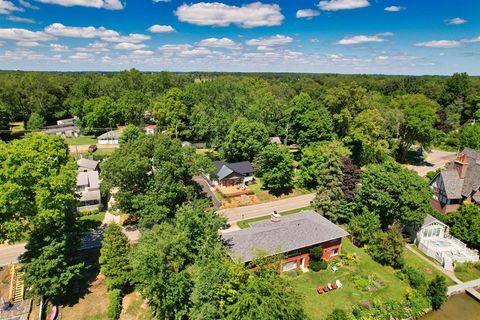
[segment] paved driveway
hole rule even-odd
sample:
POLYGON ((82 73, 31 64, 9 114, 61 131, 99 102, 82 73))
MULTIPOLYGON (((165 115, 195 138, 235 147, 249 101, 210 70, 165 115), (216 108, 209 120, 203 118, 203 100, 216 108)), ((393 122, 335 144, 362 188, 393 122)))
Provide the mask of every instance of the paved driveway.
POLYGON ((413 170, 417 172, 421 177, 426 176, 427 172, 434 171, 440 168, 444 168, 448 164, 456 159, 456 152, 450 152, 437 150, 433 150, 427 154, 426 160, 422 163, 415 165, 409 165, 408 168, 413 170))
POLYGON ((10 263, 14 263, 18 262, 18 260, 19 256, 25 252, 25 245, 23 242, 22 244, 8 245, 0 245, 0 267, 3 266, 9 265, 10 263))
POLYGON ((233 208, 229 209, 219 210, 218 213, 226 216, 229 223, 233 223, 239 221, 247 219, 254 218, 271 214, 274 211, 282 212, 305 207, 309 206, 311 201, 314 199, 315 195, 314 193, 300 196, 288 198, 271 202, 248 206, 233 208))

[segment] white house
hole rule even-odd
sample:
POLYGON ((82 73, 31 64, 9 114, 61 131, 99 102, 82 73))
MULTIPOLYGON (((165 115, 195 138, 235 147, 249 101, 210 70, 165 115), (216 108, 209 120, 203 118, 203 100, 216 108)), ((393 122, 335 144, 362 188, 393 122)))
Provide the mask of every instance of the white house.
POLYGON ((77 189, 77 193, 79 196, 79 203, 77 207, 77 211, 81 212, 85 210, 90 210, 99 209, 101 204, 101 196, 99 188, 99 176, 98 171, 89 171, 85 172, 81 171, 83 172, 78 172, 76 185, 77 189))
POLYGON ((472 262, 479 261, 479 257, 478 252, 470 249, 462 242, 449 234, 449 228, 447 225, 430 215, 427 215, 422 225, 414 234, 414 242, 422 252, 438 261, 446 270, 453 271, 455 262, 472 262))
POLYGON ((121 130, 112 130, 114 131, 109 131, 97 137, 98 143, 99 144, 119 144, 119 139, 121 135, 121 130))
POLYGON ((146 135, 154 135, 157 129, 157 126, 153 124, 149 124, 151 125, 148 125, 144 127, 144 131, 146 135))

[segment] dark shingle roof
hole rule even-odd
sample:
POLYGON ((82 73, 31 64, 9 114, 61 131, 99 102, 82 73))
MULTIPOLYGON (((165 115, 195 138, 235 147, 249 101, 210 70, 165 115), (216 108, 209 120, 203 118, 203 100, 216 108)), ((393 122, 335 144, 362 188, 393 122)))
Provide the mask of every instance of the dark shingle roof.
POLYGON ((220 161, 215 161, 214 163, 216 167, 217 171, 217 177, 221 180, 233 172, 237 173, 241 175, 245 175, 254 173, 254 169, 249 161, 246 161, 231 163, 220 161))
POLYGON ((273 255, 307 247, 347 236, 348 233, 322 216, 313 211, 306 211, 297 214, 293 214, 281 217, 281 221, 275 222, 268 220, 251 223, 251 227, 246 229, 226 233, 222 235, 223 239, 231 246, 231 256, 235 259, 239 259, 245 262, 252 261, 258 251, 263 252, 269 255, 273 255))

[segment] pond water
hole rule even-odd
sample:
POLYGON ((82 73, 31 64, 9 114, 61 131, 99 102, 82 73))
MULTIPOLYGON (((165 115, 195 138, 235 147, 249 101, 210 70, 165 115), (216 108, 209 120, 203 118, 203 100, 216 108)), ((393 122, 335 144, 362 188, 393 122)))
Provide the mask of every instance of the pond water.
POLYGON ((476 320, 480 319, 480 303, 466 293, 451 296, 442 306, 440 310, 428 313, 420 319, 422 320, 476 320))

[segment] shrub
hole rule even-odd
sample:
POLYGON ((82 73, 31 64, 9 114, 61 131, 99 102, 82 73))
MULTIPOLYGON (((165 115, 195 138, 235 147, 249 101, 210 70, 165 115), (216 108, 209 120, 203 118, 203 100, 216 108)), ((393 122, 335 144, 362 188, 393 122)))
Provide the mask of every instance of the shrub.
POLYGON ((291 271, 286 272, 287 276, 294 278, 298 276, 303 273, 300 269, 296 268, 298 269, 289 270, 291 271))
POLYGON ((421 272, 417 269, 409 266, 405 266, 401 271, 405 274, 406 278, 411 286, 415 289, 419 290, 423 290, 426 286, 427 281, 423 273, 421 272))
POLYGON ((83 210, 80 212, 80 216, 88 216, 92 215, 92 211, 88 209, 84 209, 86 210, 83 210))
POLYGON ((328 263, 324 260, 320 260, 319 262, 319 266, 321 270, 326 270, 328 266, 328 263))
POLYGON ((323 249, 321 246, 318 246, 311 248, 309 252, 310 254, 310 259, 314 261, 320 261, 323 255, 323 249))
POLYGON ((447 287, 445 277, 437 275, 429 284, 427 290, 427 296, 431 303, 431 305, 434 310, 438 310, 444 302, 448 299, 447 292, 447 287))
POLYGON ((349 320, 350 318, 348 314, 345 310, 337 308, 333 310, 333 311, 328 318, 332 320, 349 320))
POLYGON ((107 315, 109 319, 115 320, 119 318, 122 308, 122 294, 120 289, 115 289, 111 291, 110 291, 108 295, 109 295, 109 304, 107 310, 107 315))
POLYGON ((310 269, 315 272, 317 272, 321 270, 321 268, 320 261, 311 261, 309 265, 310 269))
POLYGON ((353 278, 353 282, 356 287, 360 290, 365 291, 369 291, 372 284, 371 280, 368 279, 368 278, 360 276, 356 276, 353 278))

